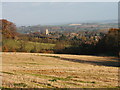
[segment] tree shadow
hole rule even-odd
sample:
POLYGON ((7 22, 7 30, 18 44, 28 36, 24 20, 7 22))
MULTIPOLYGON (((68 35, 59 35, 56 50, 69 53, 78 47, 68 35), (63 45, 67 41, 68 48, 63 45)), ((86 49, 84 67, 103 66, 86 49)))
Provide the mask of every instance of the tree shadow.
POLYGON ((119 59, 114 60, 112 59, 114 61, 98 61, 100 60, 96 61, 90 61, 86 60, 74 59, 64 58, 60 57, 61 60, 64 60, 74 62, 83 63, 87 63, 95 65, 99 65, 113 67, 120 67, 120 63, 119 59))

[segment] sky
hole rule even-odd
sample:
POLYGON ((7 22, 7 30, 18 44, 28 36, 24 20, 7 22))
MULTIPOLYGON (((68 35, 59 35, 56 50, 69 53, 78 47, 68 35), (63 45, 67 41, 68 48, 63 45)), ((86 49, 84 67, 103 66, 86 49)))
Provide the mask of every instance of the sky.
POLYGON ((118 3, 116 2, 3 2, 2 5, 2 18, 5 19, 6 19, 16 24, 17 25, 39 25, 37 24, 46 25, 63 24, 74 23, 78 23, 94 21, 111 20, 117 20, 118 18, 118 3))

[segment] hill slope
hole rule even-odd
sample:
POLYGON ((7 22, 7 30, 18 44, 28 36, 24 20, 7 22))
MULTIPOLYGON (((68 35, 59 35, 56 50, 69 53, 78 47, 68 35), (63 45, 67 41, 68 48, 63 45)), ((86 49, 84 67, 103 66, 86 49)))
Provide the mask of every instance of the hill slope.
POLYGON ((2 84, 4 88, 85 88, 93 88, 91 87, 97 88, 114 87, 114 88, 118 86, 118 74, 117 59, 110 57, 99 57, 95 56, 77 55, 54 54, 50 54, 26 53, 3 53, 3 65, 2 63, 3 72, 2 70, 3 76, 3 82, 2 84))

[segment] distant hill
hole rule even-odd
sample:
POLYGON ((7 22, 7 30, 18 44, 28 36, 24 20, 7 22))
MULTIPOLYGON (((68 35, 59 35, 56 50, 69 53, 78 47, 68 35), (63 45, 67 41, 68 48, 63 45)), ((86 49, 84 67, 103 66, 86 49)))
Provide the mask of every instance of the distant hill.
POLYGON ((20 33, 29 33, 33 32, 31 33, 35 32, 39 32, 43 31, 47 29, 50 31, 58 31, 62 32, 60 31, 74 32, 84 30, 91 30, 89 31, 93 30, 97 31, 95 30, 105 30, 103 29, 108 30, 110 28, 118 28, 118 24, 114 22, 118 22, 115 20, 107 20, 109 21, 105 20, 107 21, 101 21, 94 23, 96 22, 92 23, 82 23, 76 24, 72 23, 70 24, 56 25, 41 25, 27 26, 23 26, 17 27, 17 31, 20 33))

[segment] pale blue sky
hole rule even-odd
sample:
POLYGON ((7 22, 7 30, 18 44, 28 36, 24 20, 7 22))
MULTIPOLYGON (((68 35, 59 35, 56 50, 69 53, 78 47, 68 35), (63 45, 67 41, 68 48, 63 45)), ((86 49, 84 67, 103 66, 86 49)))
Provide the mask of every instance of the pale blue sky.
POLYGON ((54 2, 48 3, 36 2, 38 3, 28 2, 30 3, 26 2, 22 3, 18 2, 7 2, 2 4, 2 16, 4 19, 8 19, 8 20, 13 22, 17 25, 26 25, 49 24, 56 24, 79 23, 90 21, 108 20, 117 19, 118 17, 118 3, 110 2, 94 2, 86 3, 88 2, 83 3, 83 2, 76 3, 70 2, 72 3, 65 3, 59 2, 61 3, 54 2))

